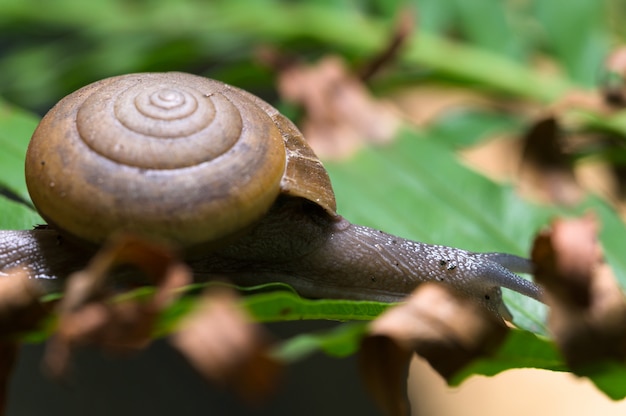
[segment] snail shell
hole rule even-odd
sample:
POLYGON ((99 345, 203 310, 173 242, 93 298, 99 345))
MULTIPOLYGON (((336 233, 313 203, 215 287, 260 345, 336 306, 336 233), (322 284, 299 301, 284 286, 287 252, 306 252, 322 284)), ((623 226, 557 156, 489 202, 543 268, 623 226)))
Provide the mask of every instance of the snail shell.
POLYGON ((331 215, 335 215, 335 201, 328 175, 295 126, 270 105, 249 93, 214 80, 183 73, 139 73, 110 78, 89 85, 64 98, 44 117, 31 139, 26 158, 26 181, 32 200, 43 218, 58 229, 87 242, 100 243, 117 230, 127 230, 161 238, 189 247, 229 237, 261 219, 281 193, 314 201, 331 215))

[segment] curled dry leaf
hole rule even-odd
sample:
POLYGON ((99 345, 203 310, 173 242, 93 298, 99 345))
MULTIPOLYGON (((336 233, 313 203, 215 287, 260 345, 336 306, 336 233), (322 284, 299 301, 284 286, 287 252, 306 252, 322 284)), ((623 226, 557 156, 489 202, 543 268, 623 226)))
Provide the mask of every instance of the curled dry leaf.
POLYGON ((190 283, 191 273, 187 266, 180 262, 170 249, 132 236, 123 236, 113 240, 94 257, 85 269, 69 277, 65 296, 59 307, 59 316, 57 333, 49 342, 45 358, 46 367, 53 376, 60 376, 64 373, 69 361, 71 349, 81 345, 94 344, 112 351, 132 350, 144 347, 151 341, 153 325, 160 311, 176 297, 174 289, 190 283), (156 286, 156 293, 149 299, 131 299, 120 301, 112 299, 113 294, 111 278, 119 268, 124 266, 131 267, 142 273, 148 282, 156 286))
POLYGON ((413 351, 425 358, 438 373, 447 379, 474 359, 487 354, 495 349, 504 339, 508 330, 503 320, 496 319, 493 315, 471 300, 458 295, 450 288, 432 283, 427 283, 420 286, 406 302, 390 309, 372 322, 369 336, 365 339, 360 354, 360 360, 365 382, 372 395, 387 415, 397 415, 406 414, 406 375, 413 351), (396 379, 402 376, 401 383, 396 379))
POLYGON ((589 370, 591 365, 613 360, 623 362, 626 358, 626 301, 608 265, 604 263, 600 246, 597 240, 598 223, 592 214, 578 219, 555 220, 550 229, 540 233, 535 240, 532 254, 532 258, 536 265, 535 279, 545 288, 545 301, 550 307, 548 323, 553 336, 571 367, 579 372, 589 370))
POLYGON ((362 378, 369 393, 386 416, 400 416, 409 415, 410 407, 407 392, 407 382, 410 363, 414 351, 405 348, 386 335, 371 335, 364 339, 359 354, 359 358, 362 378))
POLYGON ((584 196, 584 190, 589 190, 602 196, 613 203, 620 204, 623 211, 624 188, 622 184, 623 170, 608 157, 592 159, 588 158, 574 167, 570 158, 574 154, 606 153, 612 149, 621 146, 622 140, 618 128, 611 133, 605 129, 612 130, 619 125, 619 115, 626 104, 626 47, 622 46, 614 50, 606 60, 601 87, 596 90, 572 90, 550 105, 549 111, 536 120, 524 137, 525 147, 523 158, 521 175, 522 189, 532 195, 548 202, 570 205, 578 203, 584 196), (576 134, 571 133, 566 136, 560 134, 560 126, 576 134), (605 128, 600 127, 603 122, 610 122, 605 128), (616 122, 613 127, 609 127, 614 119, 616 122), (595 132, 601 134, 589 134, 595 132))
POLYGON ((0 279, 0 415, 4 414, 4 410, 6 406, 6 395, 11 374, 18 355, 18 343, 10 338, 20 333, 35 328, 48 313, 48 309, 39 302, 41 293, 38 286, 30 279, 24 270, 17 270, 13 272, 9 272, 9 276, 0 279))
POLYGON ((40 322, 51 310, 39 301, 42 294, 41 289, 34 280, 30 279, 25 270, 17 270, 14 272, 9 272, 9 276, 0 279, 0 339, 4 339, 22 332, 34 329, 40 322))
POLYGON ((536 121, 526 133, 524 137, 524 146, 520 169, 521 190, 541 200, 566 205, 573 205, 580 201, 583 196, 583 192, 576 180, 573 163, 570 157, 566 152, 559 125, 556 117, 551 114, 536 121))
POLYGON ((173 335, 172 342, 196 369, 201 374, 212 383, 233 389, 246 399, 253 401, 266 397, 275 387, 281 367, 278 362, 270 356, 267 339, 260 326, 253 323, 238 302, 238 298, 233 291, 224 288, 209 290, 194 313, 189 316, 181 323, 179 331, 173 335))
POLYGON ((543 202, 565 205, 577 205, 589 191, 600 196, 623 209, 624 191, 623 181, 624 169, 614 163, 608 158, 585 158, 581 161, 576 155, 598 152, 621 146, 621 140, 609 134, 592 134, 584 131, 587 117, 583 117, 581 126, 580 114, 590 113, 610 118, 611 112, 603 103, 601 98, 597 92, 573 92, 554 104, 549 112, 535 120, 522 139, 523 150, 520 163, 519 176, 520 188, 522 192, 543 202))
POLYGON ((375 99, 355 74, 350 73, 342 59, 335 56, 328 56, 314 66, 290 65, 282 71, 278 80, 279 93, 286 100, 303 106, 306 114, 300 126, 305 137, 320 158, 343 158, 352 154, 367 141, 378 143, 386 142, 392 139, 400 125, 400 119, 392 104, 375 99))

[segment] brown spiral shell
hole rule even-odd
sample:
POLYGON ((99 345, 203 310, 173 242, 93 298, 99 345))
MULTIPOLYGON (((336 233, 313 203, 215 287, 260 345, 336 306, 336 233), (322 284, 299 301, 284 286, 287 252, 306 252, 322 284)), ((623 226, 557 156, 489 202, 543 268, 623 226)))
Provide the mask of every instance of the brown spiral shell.
POLYGON ((303 141, 297 129, 271 106, 251 94, 214 80, 183 73, 139 73, 109 78, 86 86, 61 100, 42 120, 31 139, 26 160, 26 180, 32 200, 42 216, 54 226, 82 240, 99 243, 118 230, 128 230, 170 240, 186 247, 219 239, 236 233, 264 215, 281 192, 306 198, 318 203, 329 212, 334 212, 334 200, 328 177, 310 149, 299 149, 303 141), (317 189, 327 185, 327 190, 317 189))

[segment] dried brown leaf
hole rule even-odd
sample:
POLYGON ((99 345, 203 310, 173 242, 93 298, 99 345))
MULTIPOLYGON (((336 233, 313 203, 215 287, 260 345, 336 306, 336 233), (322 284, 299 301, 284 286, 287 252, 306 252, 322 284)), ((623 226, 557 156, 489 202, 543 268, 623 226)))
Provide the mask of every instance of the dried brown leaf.
POLYGON ((210 382, 220 386, 233 389, 246 399, 256 401, 269 395, 275 388, 281 367, 269 354, 267 338, 259 326, 253 323, 247 314, 238 303, 238 298, 234 292, 224 289, 213 289, 207 293, 196 311, 182 322, 179 330, 172 338, 173 343, 196 369, 210 382))
POLYGON ((170 249, 132 236, 124 236, 115 239, 95 256, 85 269, 72 275, 68 280, 66 294, 59 307, 58 329, 54 337, 49 342, 45 358, 45 364, 52 376, 64 375, 73 348, 90 344, 99 346, 111 351, 128 351, 142 348, 149 344, 152 338, 152 329, 159 312, 171 302, 176 296, 174 289, 189 283, 191 279, 191 273, 187 266, 180 262, 170 249), (157 287, 156 293, 149 299, 133 299, 114 302, 110 279, 120 266, 131 266, 142 272, 149 282, 157 287))
POLYGON ((503 321, 495 318, 491 313, 475 302, 459 295, 451 289, 434 283, 428 283, 419 286, 413 295, 404 303, 387 311, 371 324, 370 335, 364 342, 360 359, 366 385, 383 410, 390 415, 405 414, 405 379, 401 385, 396 380, 385 377, 397 377, 406 374, 411 357, 410 352, 415 352, 426 359, 437 372, 447 379, 474 359, 490 353, 503 341, 508 330, 503 321))
POLYGON ((578 219, 555 220, 550 229, 539 234, 535 240, 532 254, 532 258, 536 265, 535 279, 545 288, 545 301, 550 307, 548 323, 555 339, 571 367, 583 373, 591 365, 610 360, 616 360, 623 362, 626 358, 626 301, 609 267, 604 263, 601 248, 597 240, 598 225, 594 216, 590 214, 578 219))
POLYGON ((578 184, 575 176, 573 163, 566 151, 559 124, 555 116, 549 115, 536 121, 526 133, 524 139, 524 148, 520 168, 520 177, 522 190, 544 201, 567 205, 572 205, 578 203, 584 195, 582 190, 578 184))
POLYGON ((371 335, 364 339, 359 354, 359 364, 363 381, 370 395, 385 415, 392 416, 401 416, 408 415, 410 410, 407 392, 407 382, 410 363, 413 355, 413 351, 402 347, 392 338, 386 335, 371 335))
POLYGON ((350 72, 341 58, 329 55, 313 66, 293 65, 289 66, 281 72, 278 81, 278 91, 285 100, 304 106, 306 115, 300 124, 304 135, 316 153, 323 158, 343 158, 352 154, 366 142, 382 143, 392 139, 400 124, 400 119, 391 103, 375 99, 356 75, 350 72))
POLYGON ((542 116, 536 119, 523 138, 524 150, 520 164, 520 189, 526 194, 544 202, 568 205, 577 205, 588 191, 599 195, 610 202, 623 209, 624 189, 620 180, 623 170, 606 158, 586 158, 581 162, 575 155, 592 153, 613 148, 620 145, 620 140, 611 134, 590 134, 587 128, 588 115, 581 118, 581 114, 594 114, 598 117, 611 117, 615 110, 607 106, 599 91, 572 91, 553 104, 542 116))
POLYGON ((48 308, 40 302, 40 297, 42 293, 41 289, 34 280, 30 279, 26 271, 20 269, 10 273, 7 277, 0 279, 0 339, 33 329, 40 323, 41 319, 45 317, 49 312, 48 308))
POLYGON ((8 276, 0 279, 0 415, 3 415, 6 405, 8 387, 13 368, 17 359, 19 347, 18 342, 12 339, 18 334, 36 328, 49 312, 49 308, 40 302, 41 288, 30 278, 25 270, 21 269, 8 272, 8 276))

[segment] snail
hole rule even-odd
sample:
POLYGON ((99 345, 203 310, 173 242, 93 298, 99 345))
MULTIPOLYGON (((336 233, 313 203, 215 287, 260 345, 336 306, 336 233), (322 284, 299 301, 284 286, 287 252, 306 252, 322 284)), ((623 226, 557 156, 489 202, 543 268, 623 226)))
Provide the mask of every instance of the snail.
POLYGON ((203 77, 182 73, 137 73, 109 78, 90 84, 64 98, 46 114, 32 136, 26 156, 26 181, 33 203, 49 226, 45 229, 0 232, 0 274, 14 267, 28 268, 32 276, 57 282, 86 263, 91 249, 103 243, 114 232, 123 230, 171 242, 184 250, 198 280, 222 275, 239 285, 275 281, 287 283, 304 297, 399 301, 425 281, 439 281, 478 301, 498 317, 511 318, 501 298, 501 286, 540 300, 541 288, 513 272, 532 273, 531 261, 505 253, 475 253, 459 249, 411 241, 351 223, 338 214, 329 176, 294 124, 267 103, 246 91, 203 77))

